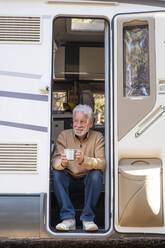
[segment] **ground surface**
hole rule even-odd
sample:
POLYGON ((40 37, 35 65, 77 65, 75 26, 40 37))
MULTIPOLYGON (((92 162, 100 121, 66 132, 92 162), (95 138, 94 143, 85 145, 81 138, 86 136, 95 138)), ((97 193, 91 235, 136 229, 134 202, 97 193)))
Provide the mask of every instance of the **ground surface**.
POLYGON ((154 237, 148 237, 140 235, 138 238, 138 236, 134 237, 130 236, 131 237, 125 237, 125 235, 112 235, 114 236, 110 239, 98 240, 79 240, 81 239, 74 240, 70 240, 40 239, 36 239, 32 240, 24 239, 17 240, 11 239, 1 239, 0 242, 0 248, 11 248, 9 247, 16 248, 34 248, 66 248, 121 248, 149 248, 154 247, 165 248, 165 235, 163 235, 158 237, 152 236, 154 237))

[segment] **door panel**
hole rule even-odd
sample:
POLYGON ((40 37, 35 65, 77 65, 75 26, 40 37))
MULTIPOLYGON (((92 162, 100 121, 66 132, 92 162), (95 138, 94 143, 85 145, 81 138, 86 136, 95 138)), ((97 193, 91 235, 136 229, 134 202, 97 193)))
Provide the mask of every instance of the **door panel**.
POLYGON ((115 201, 116 205, 115 214, 115 227, 118 232, 144 233, 165 233, 164 222, 164 198, 163 193, 164 183, 165 145, 162 136, 165 124, 164 115, 164 85, 165 72, 162 63, 165 51, 164 44, 163 46, 165 36, 163 31, 163 26, 165 19, 165 13, 154 12, 150 13, 120 15, 116 16, 114 22, 114 59, 115 111, 115 124, 116 128, 115 145, 115 189, 115 201))
POLYGON ((116 35, 115 37, 117 44, 122 44, 119 50, 118 48, 116 53, 117 63, 117 76, 116 81, 115 79, 118 95, 117 102, 118 124, 118 140, 120 140, 141 120, 152 110, 155 104, 156 98, 156 86, 155 82, 156 78, 155 55, 155 49, 154 18, 150 15, 140 15, 131 15, 127 16, 121 15, 116 18, 116 35))

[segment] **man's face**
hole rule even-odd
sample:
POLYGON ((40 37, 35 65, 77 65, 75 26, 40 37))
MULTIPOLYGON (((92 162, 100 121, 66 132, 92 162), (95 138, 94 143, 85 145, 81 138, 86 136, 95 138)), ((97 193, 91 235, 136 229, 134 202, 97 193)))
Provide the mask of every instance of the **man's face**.
POLYGON ((80 112, 76 112, 73 119, 73 127, 75 134, 81 138, 83 138, 86 134, 88 132, 89 128, 91 128, 93 124, 93 122, 89 120, 88 115, 85 114, 80 112))

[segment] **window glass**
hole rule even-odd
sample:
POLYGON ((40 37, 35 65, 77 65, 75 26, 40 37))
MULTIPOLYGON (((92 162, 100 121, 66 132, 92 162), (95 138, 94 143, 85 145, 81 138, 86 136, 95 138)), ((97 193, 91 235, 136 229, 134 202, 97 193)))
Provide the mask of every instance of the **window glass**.
POLYGON ((103 125, 105 122, 105 95, 103 94, 95 94, 93 95, 95 104, 94 105, 94 110, 95 124, 98 125, 103 125))
POLYGON ((71 31, 86 31, 95 32, 93 31, 99 32, 103 32, 104 30, 104 20, 100 19, 86 19, 75 18, 71 19, 71 31))
POLYGON ((148 25, 140 25, 138 26, 128 26, 124 27, 123 32, 123 41, 124 55, 123 53, 124 58, 123 62, 124 66, 124 92, 123 92, 125 97, 138 96, 149 96, 150 94, 149 68, 149 38, 148 25))
POLYGON ((64 104, 67 100, 67 94, 64 90, 64 92, 53 92, 53 111, 64 111, 64 104))

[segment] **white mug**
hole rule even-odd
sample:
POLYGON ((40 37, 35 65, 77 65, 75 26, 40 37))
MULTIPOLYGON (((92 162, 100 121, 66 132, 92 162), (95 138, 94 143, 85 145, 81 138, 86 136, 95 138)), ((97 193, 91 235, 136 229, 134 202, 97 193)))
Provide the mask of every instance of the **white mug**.
POLYGON ((64 152, 66 156, 67 160, 74 160, 75 150, 76 149, 64 149, 64 152))

